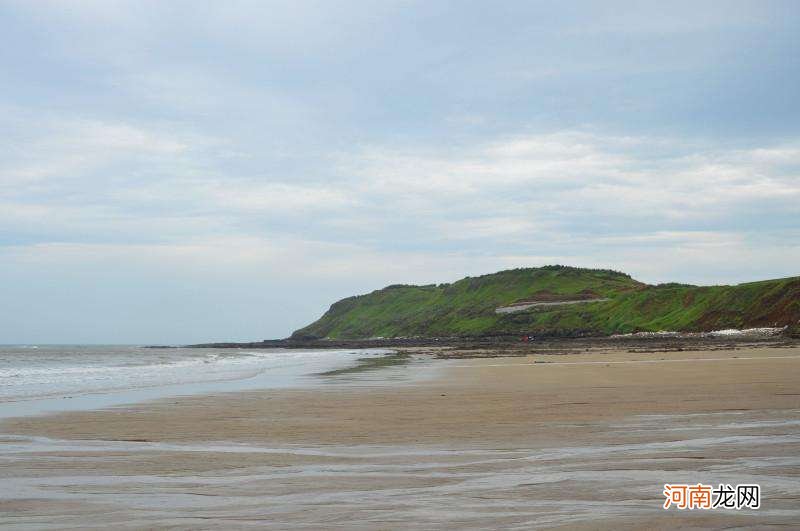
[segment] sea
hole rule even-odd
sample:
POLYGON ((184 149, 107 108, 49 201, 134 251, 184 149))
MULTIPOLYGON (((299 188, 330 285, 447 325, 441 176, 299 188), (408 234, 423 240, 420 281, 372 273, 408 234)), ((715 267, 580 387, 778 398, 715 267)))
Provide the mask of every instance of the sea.
POLYGON ((356 366, 366 360, 388 355, 391 351, 380 349, 349 350, 249 349, 184 348, 178 347, 153 348, 134 345, 0 345, 0 418, 4 418, 62 411, 94 409, 171 396, 305 386, 322 383, 320 374, 356 366))

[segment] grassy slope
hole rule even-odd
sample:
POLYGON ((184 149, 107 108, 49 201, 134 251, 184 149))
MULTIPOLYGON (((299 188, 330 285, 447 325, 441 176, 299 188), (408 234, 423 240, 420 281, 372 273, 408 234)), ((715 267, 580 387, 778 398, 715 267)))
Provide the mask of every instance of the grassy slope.
POLYGON ((800 320, 800 277, 728 286, 700 287, 674 284, 657 286, 644 285, 621 273, 556 266, 534 269, 517 269, 461 280, 451 284, 420 286, 391 286, 365 295, 347 298, 335 303, 321 319, 294 333, 293 337, 361 338, 374 337, 511 335, 527 333, 561 336, 622 333, 636 331, 681 330, 692 331, 792 324, 800 320), (560 295, 575 295, 588 290, 599 297, 608 297, 610 301, 558 307, 534 308, 513 314, 495 314, 495 308, 544 292, 560 295))

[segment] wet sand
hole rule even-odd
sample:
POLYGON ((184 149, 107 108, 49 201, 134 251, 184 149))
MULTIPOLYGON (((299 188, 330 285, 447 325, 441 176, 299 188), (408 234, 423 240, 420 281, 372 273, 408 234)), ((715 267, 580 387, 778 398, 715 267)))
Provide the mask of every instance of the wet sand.
POLYGON ((330 378, 318 388, 213 395, 162 400, 123 408, 7 420, 0 425, 0 477, 5 488, 0 498, 0 524, 11 527, 240 528, 244 527, 377 529, 582 528, 646 528, 760 526, 790 526, 800 522, 800 347, 646 353, 592 350, 580 354, 478 359, 453 359, 407 367, 408 371, 435 371, 434 378, 402 380, 386 385, 379 372, 330 378), (761 483, 763 507, 757 511, 662 511, 662 484, 667 483, 761 483))

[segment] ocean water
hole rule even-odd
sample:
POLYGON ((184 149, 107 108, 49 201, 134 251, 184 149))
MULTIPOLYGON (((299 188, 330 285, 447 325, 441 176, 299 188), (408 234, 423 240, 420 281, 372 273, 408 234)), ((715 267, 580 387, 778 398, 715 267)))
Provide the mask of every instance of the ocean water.
POLYGON ((355 366, 361 359, 383 356, 391 352, 382 349, 352 350, 147 348, 139 346, 101 345, 0 345, 0 418, 49 412, 104 407, 167 396, 310 385, 319 382, 318 373, 355 366))

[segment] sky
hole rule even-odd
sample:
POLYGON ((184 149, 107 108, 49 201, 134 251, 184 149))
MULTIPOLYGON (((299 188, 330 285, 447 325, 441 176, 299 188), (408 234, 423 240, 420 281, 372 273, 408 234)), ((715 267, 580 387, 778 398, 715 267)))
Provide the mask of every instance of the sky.
POLYGON ((0 343, 173 343, 280 338, 319 317, 334 300, 396 283, 439 283, 515 267, 561 264, 619 269, 644 282, 734 283, 800 274, 800 2, 786 1, 420 1, 28 1, 0 0, 0 343))

